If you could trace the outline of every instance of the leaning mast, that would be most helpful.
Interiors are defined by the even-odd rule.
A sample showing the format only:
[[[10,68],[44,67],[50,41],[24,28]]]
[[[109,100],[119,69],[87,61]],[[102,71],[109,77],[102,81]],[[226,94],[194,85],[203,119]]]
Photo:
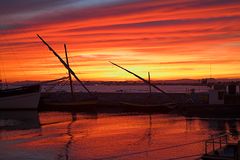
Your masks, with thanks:
[[[59,60],[64,66],[71,74],[82,86],[90,95],[93,95],[83,83],[76,75],[75,73],[66,63],[58,54],[54,49],[53,51],[53,48],[41,37],[37,34],[38,38],[47,46],[50,51],[52,51],[52,52]]]
[[[158,87],[147,80],[146,80],[138,75],[122,67],[117,64],[110,61],[110,63],[118,67],[118,68],[122,68],[120,69],[124,70],[129,73],[133,75],[144,82],[145,83],[151,86],[157,90],[161,92],[165,95],[172,101],[175,103],[171,96],[169,95],[164,91]]]

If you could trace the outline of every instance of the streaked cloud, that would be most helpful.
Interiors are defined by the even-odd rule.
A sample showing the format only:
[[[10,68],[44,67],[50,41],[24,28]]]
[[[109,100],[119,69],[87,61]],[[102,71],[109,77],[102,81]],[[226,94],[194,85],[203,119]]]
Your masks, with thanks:
[[[17,72],[16,58],[21,59],[24,66],[20,69],[28,72],[25,79],[44,79],[51,74],[56,75],[67,73],[63,67],[61,69],[58,61],[36,37],[36,33],[41,35],[64,57],[63,43],[67,43],[72,66],[80,74],[81,71],[85,73],[82,78],[85,80],[93,80],[131,79],[131,76],[127,76],[121,72],[115,77],[116,71],[107,61],[113,60],[126,66],[141,74],[148,71],[153,71],[157,78],[161,79],[192,78],[202,78],[208,76],[209,68],[209,64],[213,64],[213,71],[217,77],[230,77],[232,76],[240,78],[240,66],[238,62],[240,59],[240,32],[239,28],[240,24],[240,1],[236,0],[208,0],[204,1],[192,0],[174,0],[170,1],[146,0],[136,0],[132,1],[120,0],[77,0],[41,1],[27,0],[21,3],[15,0],[10,0],[2,3],[0,9],[0,31],[1,35],[0,44],[0,60],[6,64],[10,65],[11,70],[10,79],[14,81],[14,76]],[[50,71],[46,72],[50,66]],[[59,74],[54,74],[55,70]]]

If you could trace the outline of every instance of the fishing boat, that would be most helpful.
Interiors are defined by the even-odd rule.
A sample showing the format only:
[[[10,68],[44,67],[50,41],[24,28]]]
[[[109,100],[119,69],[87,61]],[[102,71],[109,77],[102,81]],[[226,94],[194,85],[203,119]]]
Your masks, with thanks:
[[[37,35],[38,37],[58,59],[68,71],[68,76],[70,84],[71,94],[72,97],[71,98],[67,100],[59,99],[55,99],[51,100],[47,99],[43,99],[41,102],[41,109],[48,110],[73,110],[84,111],[93,110],[90,108],[94,108],[94,111],[97,103],[97,98],[84,84],[77,76],[73,70],[71,68],[68,61],[68,56],[66,44],[64,44],[65,53],[66,59],[66,61],[64,61],[54,49],[44,40],[41,36]],[[86,90],[90,97],[89,97],[86,99],[82,100],[78,100],[74,95],[73,87],[72,76],[76,79],[79,84]]]
[[[59,101],[44,99],[46,100],[42,100],[40,104],[40,109],[43,110],[53,111],[57,110],[66,111],[80,111],[84,112],[85,111],[91,111],[95,112],[96,110],[97,100],[92,99],[88,100],[74,101],[76,100],[70,101],[72,100],[67,101],[63,101],[59,100]]]
[[[151,104],[150,103],[144,104],[137,103],[125,102],[120,102],[121,105],[124,106],[124,107],[126,111],[130,111],[147,112],[159,112],[164,113],[168,112],[172,110],[176,107],[176,104],[172,103],[161,103],[155,104],[157,103]]]
[[[34,85],[32,85],[15,88],[9,89],[0,90],[0,109],[12,110],[15,109],[37,109],[38,107],[40,96],[40,85],[38,84]]]
[[[177,104],[176,103],[170,95],[163,90],[158,87],[152,83],[151,84],[150,77],[150,72],[148,72],[148,80],[145,79],[123,67],[115,63],[111,62],[109,62],[113,65],[133,75],[148,85],[149,85],[149,99],[151,96],[151,87],[155,88],[156,90],[161,92],[166,98],[167,102],[155,103],[157,102],[152,102],[149,100],[147,100],[151,102],[143,103],[124,102],[120,102],[121,105],[126,106],[124,107],[131,110],[144,111],[161,111],[166,112],[170,111],[175,108],[176,108]]]

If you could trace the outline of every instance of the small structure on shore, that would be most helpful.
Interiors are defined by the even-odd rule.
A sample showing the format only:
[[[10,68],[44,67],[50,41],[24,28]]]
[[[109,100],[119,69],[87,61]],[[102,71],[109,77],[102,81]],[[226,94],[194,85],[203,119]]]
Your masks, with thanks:
[[[212,89],[209,90],[209,104],[224,104],[224,95],[226,92],[226,87],[223,85],[216,85],[218,84],[214,85],[213,84]]]
[[[240,95],[239,84],[235,83],[231,83],[227,84],[215,84],[213,85],[211,90],[209,90],[209,104],[240,104]]]

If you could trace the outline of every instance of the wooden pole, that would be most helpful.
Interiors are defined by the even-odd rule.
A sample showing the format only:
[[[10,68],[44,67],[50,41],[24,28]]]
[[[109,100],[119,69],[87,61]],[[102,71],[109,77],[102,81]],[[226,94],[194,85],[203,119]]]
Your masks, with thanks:
[[[73,87],[71,74],[68,69],[69,79],[70,83],[71,93],[72,98],[74,98],[74,97]],[[66,44],[64,44],[65,54],[66,58],[66,62],[70,69],[69,61],[68,60],[68,56]]]
[[[148,72],[148,76],[149,86],[149,93],[151,96],[151,86],[150,83],[151,85],[150,72]]]
[[[42,37],[40,37],[37,33],[37,35],[42,42],[47,46],[50,51],[52,51],[52,52],[59,60],[64,66],[71,74],[72,75],[73,75],[75,79],[79,82],[88,93],[93,96],[93,95],[83,83],[76,75],[75,73],[66,63],[58,54],[57,52],[52,49],[54,48],[50,48],[52,47],[45,41],[44,41]]]

